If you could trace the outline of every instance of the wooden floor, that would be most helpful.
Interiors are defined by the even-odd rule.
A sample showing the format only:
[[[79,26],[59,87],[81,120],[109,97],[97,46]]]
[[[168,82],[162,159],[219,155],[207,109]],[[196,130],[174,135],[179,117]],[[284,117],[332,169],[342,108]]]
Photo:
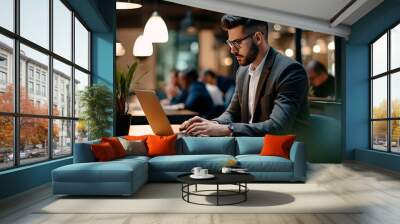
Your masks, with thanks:
[[[223,223],[234,224],[243,223],[247,224],[260,223],[302,223],[306,224],[321,223],[359,223],[400,224],[400,174],[390,172],[356,163],[347,163],[343,164],[310,164],[308,175],[308,182],[319,184],[349,202],[362,202],[367,205],[363,208],[361,213],[351,214],[150,214],[38,214],[32,213],[37,208],[53,200],[49,184],[0,202],[0,223],[25,223],[29,224],[72,223],[82,223],[87,224],[91,223],[118,224],[159,224],[187,224],[218,224]]]

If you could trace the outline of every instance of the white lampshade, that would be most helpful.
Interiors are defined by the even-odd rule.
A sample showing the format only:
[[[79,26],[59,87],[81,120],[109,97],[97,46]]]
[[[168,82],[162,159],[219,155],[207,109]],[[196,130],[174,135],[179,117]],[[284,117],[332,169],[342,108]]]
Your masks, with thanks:
[[[165,22],[159,14],[155,11],[146,23],[144,30],[144,34],[151,42],[156,43],[164,43],[168,41],[168,30]]]
[[[125,49],[121,43],[117,42],[116,45],[116,56],[123,56],[125,53],[126,52]]]
[[[141,0],[120,0],[116,1],[116,9],[118,10],[131,9],[135,9],[140,8],[144,5],[143,4]]]
[[[134,44],[133,51],[133,55],[137,57],[146,57],[151,56],[153,52],[153,48],[152,43],[149,39],[142,34],[138,36]]]

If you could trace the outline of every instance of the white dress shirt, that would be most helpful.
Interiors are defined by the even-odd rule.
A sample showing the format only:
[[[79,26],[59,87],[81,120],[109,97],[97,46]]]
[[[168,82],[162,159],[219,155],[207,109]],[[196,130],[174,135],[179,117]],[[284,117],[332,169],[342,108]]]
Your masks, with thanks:
[[[217,106],[224,105],[223,96],[223,95],[221,91],[218,87],[218,86],[206,83],[206,88],[210,95],[215,106]]]
[[[252,69],[252,65],[251,63],[248,69],[248,73],[250,76],[249,87],[248,100],[248,104],[250,119],[249,123],[252,123],[253,117],[255,98],[257,87],[259,80],[263,68],[264,62],[265,64],[266,56],[268,55],[269,49],[258,66],[253,70]]]

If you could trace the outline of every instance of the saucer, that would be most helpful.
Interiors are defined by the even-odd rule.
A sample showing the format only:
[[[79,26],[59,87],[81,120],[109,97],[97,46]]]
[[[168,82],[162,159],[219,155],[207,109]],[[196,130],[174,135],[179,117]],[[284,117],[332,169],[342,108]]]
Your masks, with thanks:
[[[196,175],[192,174],[191,176],[190,174],[190,178],[197,179],[210,179],[215,177],[215,176],[211,174],[203,175]]]

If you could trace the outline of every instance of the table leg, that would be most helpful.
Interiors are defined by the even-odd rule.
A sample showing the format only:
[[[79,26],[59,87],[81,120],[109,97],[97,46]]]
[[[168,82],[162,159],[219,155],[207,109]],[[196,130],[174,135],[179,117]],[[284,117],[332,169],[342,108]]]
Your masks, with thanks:
[[[217,206],[219,206],[219,184],[217,184]]]
[[[245,201],[247,201],[247,191],[248,193],[247,185],[247,181],[245,184]]]

